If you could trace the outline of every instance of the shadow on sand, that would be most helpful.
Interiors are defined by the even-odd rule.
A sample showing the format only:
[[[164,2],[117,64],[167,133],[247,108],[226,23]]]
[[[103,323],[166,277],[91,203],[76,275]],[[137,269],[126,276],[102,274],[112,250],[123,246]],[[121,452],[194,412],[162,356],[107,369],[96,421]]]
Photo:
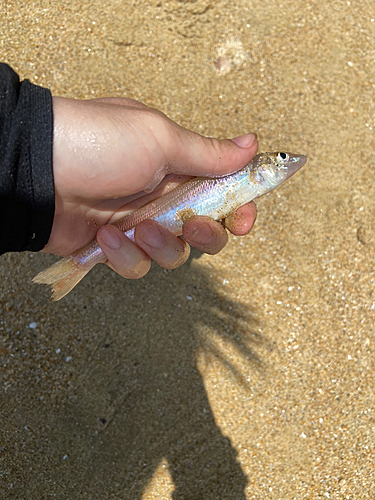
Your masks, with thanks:
[[[81,302],[70,300],[71,307],[76,307],[82,324],[91,316],[105,324],[89,334],[93,340],[91,352],[83,354],[76,372],[72,374],[68,389],[58,403],[41,412],[36,397],[24,402],[33,421],[44,420],[37,439],[46,441],[43,461],[34,460],[34,473],[30,475],[30,491],[40,491],[35,482],[44,478],[46,499],[49,491],[71,500],[82,498],[97,499],[130,499],[139,500],[161,461],[166,461],[174,484],[174,499],[184,500],[245,499],[246,477],[236,458],[237,452],[216,424],[197,364],[197,353],[202,352],[223,362],[240,383],[245,383],[252,370],[262,369],[262,364],[254,353],[254,346],[267,343],[257,332],[257,324],[249,308],[223,297],[214,287],[209,273],[191,259],[181,268],[171,272],[154,266],[147,278],[136,282],[125,282],[120,278],[101,270],[81,284]],[[231,345],[246,362],[247,374],[242,373],[225,357],[212,339],[212,335]],[[102,294],[104,304],[100,311],[95,303],[89,303],[94,294]],[[36,391],[35,387],[29,387],[25,393]],[[60,455],[64,453],[68,456],[63,461]],[[197,251],[192,257],[200,258]]]

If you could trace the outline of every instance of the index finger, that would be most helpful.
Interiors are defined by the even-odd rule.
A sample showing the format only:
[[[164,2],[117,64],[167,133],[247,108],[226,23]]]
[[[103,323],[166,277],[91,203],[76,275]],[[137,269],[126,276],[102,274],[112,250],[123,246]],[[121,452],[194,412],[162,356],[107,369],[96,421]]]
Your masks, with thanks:
[[[224,226],[233,234],[237,236],[242,236],[248,234],[251,230],[255,222],[257,214],[256,204],[253,201],[249,203],[242,206],[225,218],[224,222]]]

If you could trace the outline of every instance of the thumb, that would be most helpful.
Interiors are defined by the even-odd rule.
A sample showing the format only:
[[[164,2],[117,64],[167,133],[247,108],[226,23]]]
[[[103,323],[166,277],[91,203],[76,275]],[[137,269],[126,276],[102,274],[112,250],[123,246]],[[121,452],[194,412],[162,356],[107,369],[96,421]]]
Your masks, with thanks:
[[[169,158],[169,172],[179,174],[210,177],[215,176],[219,176],[231,173],[245,166],[255,155],[258,147],[257,134],[251,133],[231,139],[227,139],[221,140],[205,137],[178,126],[178,130],[175,130],[175,136],[169,143],[170,147],[167,153]]]

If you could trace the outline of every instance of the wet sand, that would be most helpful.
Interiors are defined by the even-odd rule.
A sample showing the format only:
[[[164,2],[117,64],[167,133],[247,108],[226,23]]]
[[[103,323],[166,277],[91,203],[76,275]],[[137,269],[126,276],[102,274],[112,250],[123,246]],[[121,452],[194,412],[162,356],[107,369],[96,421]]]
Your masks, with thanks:
[[[217,2],[204,1],[70,2],[39,0],[22,5],[14,0],[3,0],[0,21],[0,57],[32,82],[51,88],[54,95],[81,98],[108,96],[132,97],[158,108],[182,125],[206,135],[230,138],[252,130],[259,134],[261,151],[282,149],[309,155],[309,162],[291,181],[258,201],[258,220],[252,233],[245,238],[231,237],[226,249],[214,257],[195,254],[183,268],[169,272],[154,266],[147,277],[137,282],[125,281],[103,266],[94,271],[60,303],[50,303],[47,289],[31,285],[30,279],[55,258],[46,255],[12,254],[1,257],[0,390],[0,497],[6,499],[230,499],[375,499],[374,348],[375,301],[374,288],[375,221],[374,145],[375,87],[375,3],[371,0],[318,2],[301,0]]]

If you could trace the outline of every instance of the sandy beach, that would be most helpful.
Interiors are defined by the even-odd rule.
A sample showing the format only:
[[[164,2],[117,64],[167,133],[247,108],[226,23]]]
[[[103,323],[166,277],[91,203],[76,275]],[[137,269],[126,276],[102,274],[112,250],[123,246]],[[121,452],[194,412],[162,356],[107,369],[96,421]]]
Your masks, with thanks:
[[[317,2],[297,0],[218,0],[85,1],[37,0],[22,4],[13,0],[2,0],[0,22],[0,60],[11,65],[23,78],[50,89],[54,95],[84,99],[109,96],[134,98],[159,109],[179,124],[204,135],[228,139],[250,131],[259,134],[260,151],[289,151],[308,155],[308,162],[289,182],[257,201],[258,217],[252,233],[245,237],[230,236],[228,246],[215,257],[194,252],[185,266],[171,272],[154,265],[148,275],[139,281],[126,281],[104,266],[98,266],[63,301],[51,303],[47,288],[30,284],[33,276],[57,259],[53,256],[27,253],[3,255],[0,264],[0,499],[139,500],[274,500],[327,499],[370,500],[375,499],[375,292],[375,140],[375,2],[371,0]]]

